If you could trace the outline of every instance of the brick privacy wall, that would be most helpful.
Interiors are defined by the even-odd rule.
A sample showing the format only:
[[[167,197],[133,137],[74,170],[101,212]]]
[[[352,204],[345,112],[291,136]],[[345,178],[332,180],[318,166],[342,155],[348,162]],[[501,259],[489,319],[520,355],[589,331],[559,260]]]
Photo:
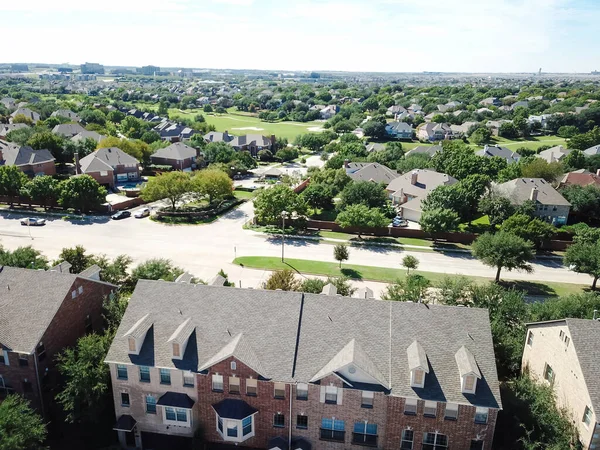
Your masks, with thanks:
[[[102,309],[103,300],[115,288],[90,280],[79,279],[74,282],[51,322],[42,337],[45,350],[45,356],[38,365],[43,394],[44,406],[46,411],[56,392],[59,382],[59,376],[56,367],[55,357],[63,348],[74,346],[78,338],[85,335],[85,320],[88,314],[92,320],[93,330],[101,330],[103,326]],[[17,393],[23,393],[23,379],[27,377],[32,384],[32,391],[23,395],[31,401],[33,406],[41,410],[41,404],[35,372],[34,356],[30,354],[28,367],[20,367],[17,354],[9,353],[10,367],[2,366],[0,374],[6,371],[5,382],[11,385]],[[72,290],[78,290],[79,286],[83,286],[83,292],[72,300]]]

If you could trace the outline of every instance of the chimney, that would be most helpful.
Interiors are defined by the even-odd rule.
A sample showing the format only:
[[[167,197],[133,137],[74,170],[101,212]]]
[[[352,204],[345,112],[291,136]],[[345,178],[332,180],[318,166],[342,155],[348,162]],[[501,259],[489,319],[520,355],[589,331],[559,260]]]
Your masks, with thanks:
[[[345,159],[344,162],[344,168],[348,169],[349,167],[349,162],[351,162],[347,159]]]
[[[600,177],[600,169],[598,169],[596,173],[596,175]],[[2,159],[1,156],[1,151],[0,154],[0,160]]]
[[[273,135],[271,135],[271,147],[273,152],[277,151],[276,144],[276,137],[273,133]]]
[[[78,152],[75,152],[74,154],[75,172],[76,175],[80,174],[80,169],[79,156]]]
[[[418,181],[418,170],[415,170],[411,172],[411,183],[412,185],[416,185]]]
[[[0,162],[4,161],[3,160],[3,154],[1,148],[0,150]]]
[[[538,198],[538,192],[539,192],[537,188],[535,187],[533,188],[532,189],[530,195],[530,200],[536,202]]]

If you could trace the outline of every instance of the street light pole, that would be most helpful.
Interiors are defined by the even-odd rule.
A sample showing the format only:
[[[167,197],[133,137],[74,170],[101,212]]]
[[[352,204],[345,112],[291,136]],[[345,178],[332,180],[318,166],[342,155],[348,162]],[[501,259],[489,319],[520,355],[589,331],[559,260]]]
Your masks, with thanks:
[[[282,211],[281,216],[283,220],[282,233],[282,247],[281,262],[284,262],[284,255],[285,235],[285,220],[288,213],[286,210]]]

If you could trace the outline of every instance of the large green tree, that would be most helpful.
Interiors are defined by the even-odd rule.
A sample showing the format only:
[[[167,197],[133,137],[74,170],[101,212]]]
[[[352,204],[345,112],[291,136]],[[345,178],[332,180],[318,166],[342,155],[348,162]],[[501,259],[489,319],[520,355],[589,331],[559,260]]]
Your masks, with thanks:
[[[600,277],[600,239],[593,242],[582,241],[574,243],[568,247],[565,255],[564,262],[570,269],[576,272],[590,275],[593,279],[592,286],[592,290],[596,290],[597,281]]]
[[[336,221],[342,228],[355,227],[384,227],[388,222],[388,220],[382,212],[377,208],[370,208],[363,204],[355,204],[347,207],[337,215]]]
[[[532,273],[533,269],[529,262],[533,257],[533,244],[516,235],[503,231],[493,234],[489,233],[485,233],[475,240],[472,247],[473,255],[486,265],[493,267],[497,269],[495,281],[499,283],[501,271],[504,268],[510,271],[515,270],[521,270]]]
[[[501,227],[501,230],[518,236],[533,243],[537,249],[539,248],[543,242],[550,239],[556,232],[556,228],[552,225],[545,222],[538,218],[532,218],[524,214],[515,214],[505,220]]]
[[[503,223],[508,218],[515,213],[515,208],[508,199],[499,195],[489,194],[480,199],[478,210],[481,214],[487,215],[491,226],[495,228]]]
[[[71,208],[86,213],[92,210],[98,209],[106,200],[107,190],[89,175],[79,175],[81,176],[72,177],[61,182],[59,186],[60,191],[59,200],[59,204],[66,208]]]
[[[192,188],[194,193],[203,198],[207,198],[210,204],[223,200],[233,195],[233,185],[232,181],[226,173],[217,169],[209,169],[198,171],[192,179]]]
[[[428,233],[434,234],[439,233],[444,233],[456,231],[460,223],[460,219],[457,213],[450,209],[444,208],[435,208],[423,211],[419,222],[422,230]]]
[[[384,187],[380,184],[367,181],[360,181],[349,183],[340,194],[340,201],[337,205],[338,209],[342,210],[351,205],[362,204],[370,208],[385,208],[388,202],[388,196]]]
[[[181,202],[186,194],[192,191],[193,187],[191,179],[189,174],[184,172],[175,171],[175,172],[164,173],[149,180],[140,192],[140,197],[147,202],[151,202],[166,199],[170,202],[172,210],[175,211],[179,202]]]
[[[289,215],[295,213],[300,216],[306,214],[307,206],[303,198],[292,189],[285,185],[278,185],[272,188],[263,190],[259,192],[254,201],[255,217],[259,224],[282,224],[282,214],[285,210]]]
[[[43,176],[37,176],[27,182],[21,191],[24,193],[34,201],[42,205],[47,210],[49,205],[53,204],[54,202],[58,200],[60,194],[59,181],[50,176],[45,175]]]
[[[175,281],[175,279],[185,271],[181,268],[176,266],[170,260],[162,258],[153,258],[155,259],[150,259],[143,262],[133,269],[130,279],[130,285],[135,286],[138,280],[142,279],[147,280],[154,280]]]
[[[27,176],[16,166],[12,165],[4,165],[0,167],[0,196],[5,196],[9,197],[10,204],[11,208],[15,199],[21,194],[23,187],[27,184],[28,180]]]
[[[48,267],[48,259],[37,250],[30,246],[23,247],[19,247],[13,251],[7,250],[0,246],[0,266],[9,266],[13,267],[34,269],[41,270],[46,270]]]
[[[600,188],[594,185],[583,186],[575,185],[568,185],[561,190],[561,194],[571,203],[571,211],[579,216],[586,221],[600,219]]]
[[[334,189],[331,185],[320,183],[311,182],[306,189],[302,192],[302,196],[310,207],[317,209],[329,209],[333,208]]]
[[[39,414],[34,411],[29,405],[27,400],[18,395],[10,395],[0,403],[0,450],[33,450],[42,449],[42,445],[47,435],[46,427]]]

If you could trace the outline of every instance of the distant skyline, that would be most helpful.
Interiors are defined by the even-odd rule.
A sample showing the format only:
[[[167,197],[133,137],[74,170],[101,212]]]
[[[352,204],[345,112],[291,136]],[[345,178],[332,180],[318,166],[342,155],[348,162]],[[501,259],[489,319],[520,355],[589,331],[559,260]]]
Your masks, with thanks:
[[[541,67],[543,72],[586,73],[600,69],[600,35],[596,32],[600,19],[600,3],[596,0],[375,0],[299,0],[291,2],[274,0],[104,0],[100,2],[87,2],[79,0],[30,0],[26,2],[3,0],[0,9],[3,20],[3,35],[15,39],[3,47],[2,62],[32,62],[80,64],[87,61],[116,66],[190,67],[224,69],[293,70],[380,72],[453,72],[498,73],[516,72],[535,73]]]

